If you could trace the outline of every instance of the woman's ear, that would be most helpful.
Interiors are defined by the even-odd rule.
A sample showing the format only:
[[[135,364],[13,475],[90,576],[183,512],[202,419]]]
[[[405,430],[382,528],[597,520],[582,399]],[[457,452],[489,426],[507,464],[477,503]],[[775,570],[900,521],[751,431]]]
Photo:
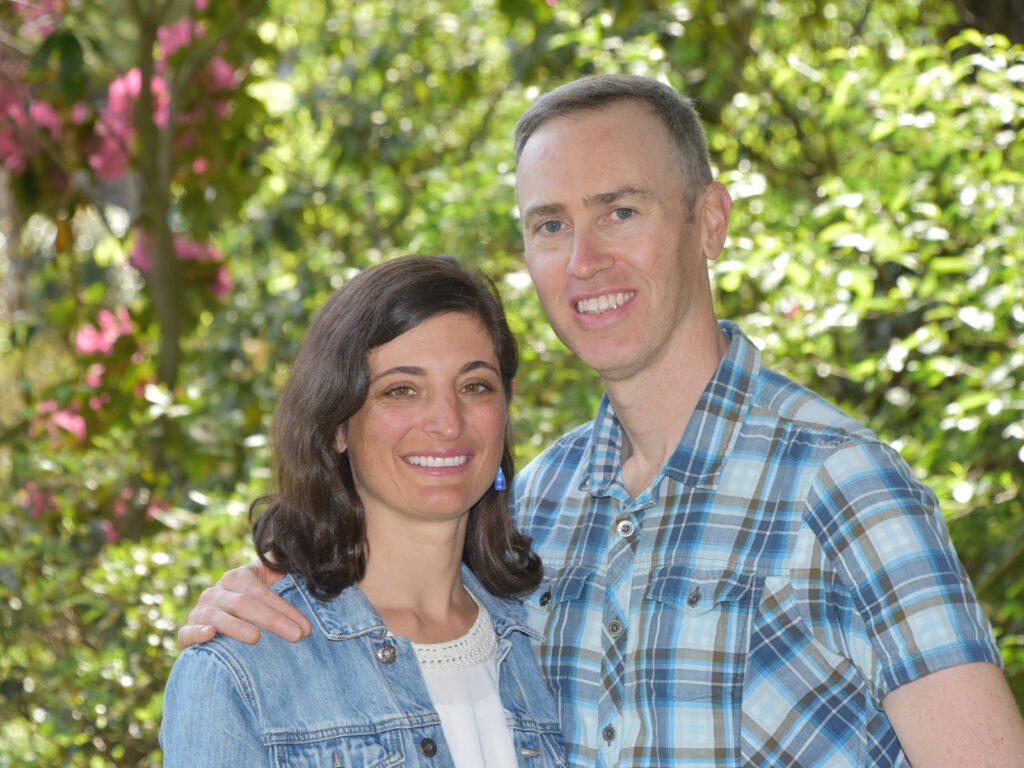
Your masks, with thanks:
[[[335,438],[335,442],[336,448],[339,453],[344,453],[347,449],[347,422],[346,422],[339,425],[336,431]]]

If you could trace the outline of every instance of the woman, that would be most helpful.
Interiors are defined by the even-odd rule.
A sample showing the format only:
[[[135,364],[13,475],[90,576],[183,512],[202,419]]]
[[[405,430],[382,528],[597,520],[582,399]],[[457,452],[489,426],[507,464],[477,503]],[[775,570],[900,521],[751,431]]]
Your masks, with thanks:
[[[166,766],[466,766],[565,765],[556,709],[531,653],[530,637],[511,598],[533,591],[541,579],[540,561],[508,519],[506,490],[513,472],[507,413],[519,357],[498,298],[488,284],[446,257],[405,257],[366,270],[333,295],[313,324],[274,416],[277,492],[253,504],[255,547],[268,567],[288,574],[274,589],[313,618],[313,636],[294,645],[266,633],[255,646],[223,638],[187,649],[176,662],[167,686],[161,737]]]

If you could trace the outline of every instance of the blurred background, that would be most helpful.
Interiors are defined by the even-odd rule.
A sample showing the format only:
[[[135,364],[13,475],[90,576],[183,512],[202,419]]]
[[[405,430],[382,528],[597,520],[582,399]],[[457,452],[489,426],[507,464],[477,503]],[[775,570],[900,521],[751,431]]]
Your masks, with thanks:
[[[553,337],[534,298],[520,256],[510,129],[521,110],[544,89],[583,74],[619,70],[659,77],[695,97],[707,126],[714,164],[736,201],[729,244],[713,270],[721,316],[737,320],[762,348],[768,363],[830,398],[896,445],[942,501],[954,540],[995,628],[1015,696],[1024,703],[1024,11],[1021,0],[925,0],[828,2],[824,0],[451,0],[0,0],[0,766],[156,766],[163,683],[177,652],[175,633],[187,610],[224,569],[252,559],[246,510],[270,484],[269,425],[276,398],[312,313],[357,269],[405,253],[452,252],[498,280],[524,351],[514,423],[521,465],[563,430],[590,417],[601,394],[597,382]]]

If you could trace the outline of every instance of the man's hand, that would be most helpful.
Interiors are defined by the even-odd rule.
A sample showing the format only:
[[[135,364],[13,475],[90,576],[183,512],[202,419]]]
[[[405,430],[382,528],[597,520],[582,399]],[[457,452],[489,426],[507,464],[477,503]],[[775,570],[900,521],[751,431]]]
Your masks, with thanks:
[[[256,643],[262,628],[293,642],[297,642],[312,632],[311,622],[297,609],[271,590],[270,586],[278,582],[284,576],[269,569],[259,561],[226,572],[215,585],[205,590],[178,633],[178,641],[182,648],[211,640],[218,632],[247,643]]]

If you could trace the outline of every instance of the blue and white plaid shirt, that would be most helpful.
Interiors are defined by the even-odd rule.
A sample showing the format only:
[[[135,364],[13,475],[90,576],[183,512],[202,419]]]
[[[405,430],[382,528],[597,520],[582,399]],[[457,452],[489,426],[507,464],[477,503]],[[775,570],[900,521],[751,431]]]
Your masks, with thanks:
[[[991,630],[951,544],[937,501],[901,458],[870,431],[803,387],[761,366],[759,351],[732,323],[721,324],[732,340],[727,354],[704,393],[677,449],[648,489],[633,500],[624,488],[620,470],[622,431],[606,397],[593,421],[568,433],[525,469],[515,483],[517,519],[545,562],[545,582],[527,602],[532,624],[545,635],[537,654],[556,696],[573,766],[823,766],[906,765],[906,759],[879,702],[894,688],[944,667],[975,661],[1001,663]]]

